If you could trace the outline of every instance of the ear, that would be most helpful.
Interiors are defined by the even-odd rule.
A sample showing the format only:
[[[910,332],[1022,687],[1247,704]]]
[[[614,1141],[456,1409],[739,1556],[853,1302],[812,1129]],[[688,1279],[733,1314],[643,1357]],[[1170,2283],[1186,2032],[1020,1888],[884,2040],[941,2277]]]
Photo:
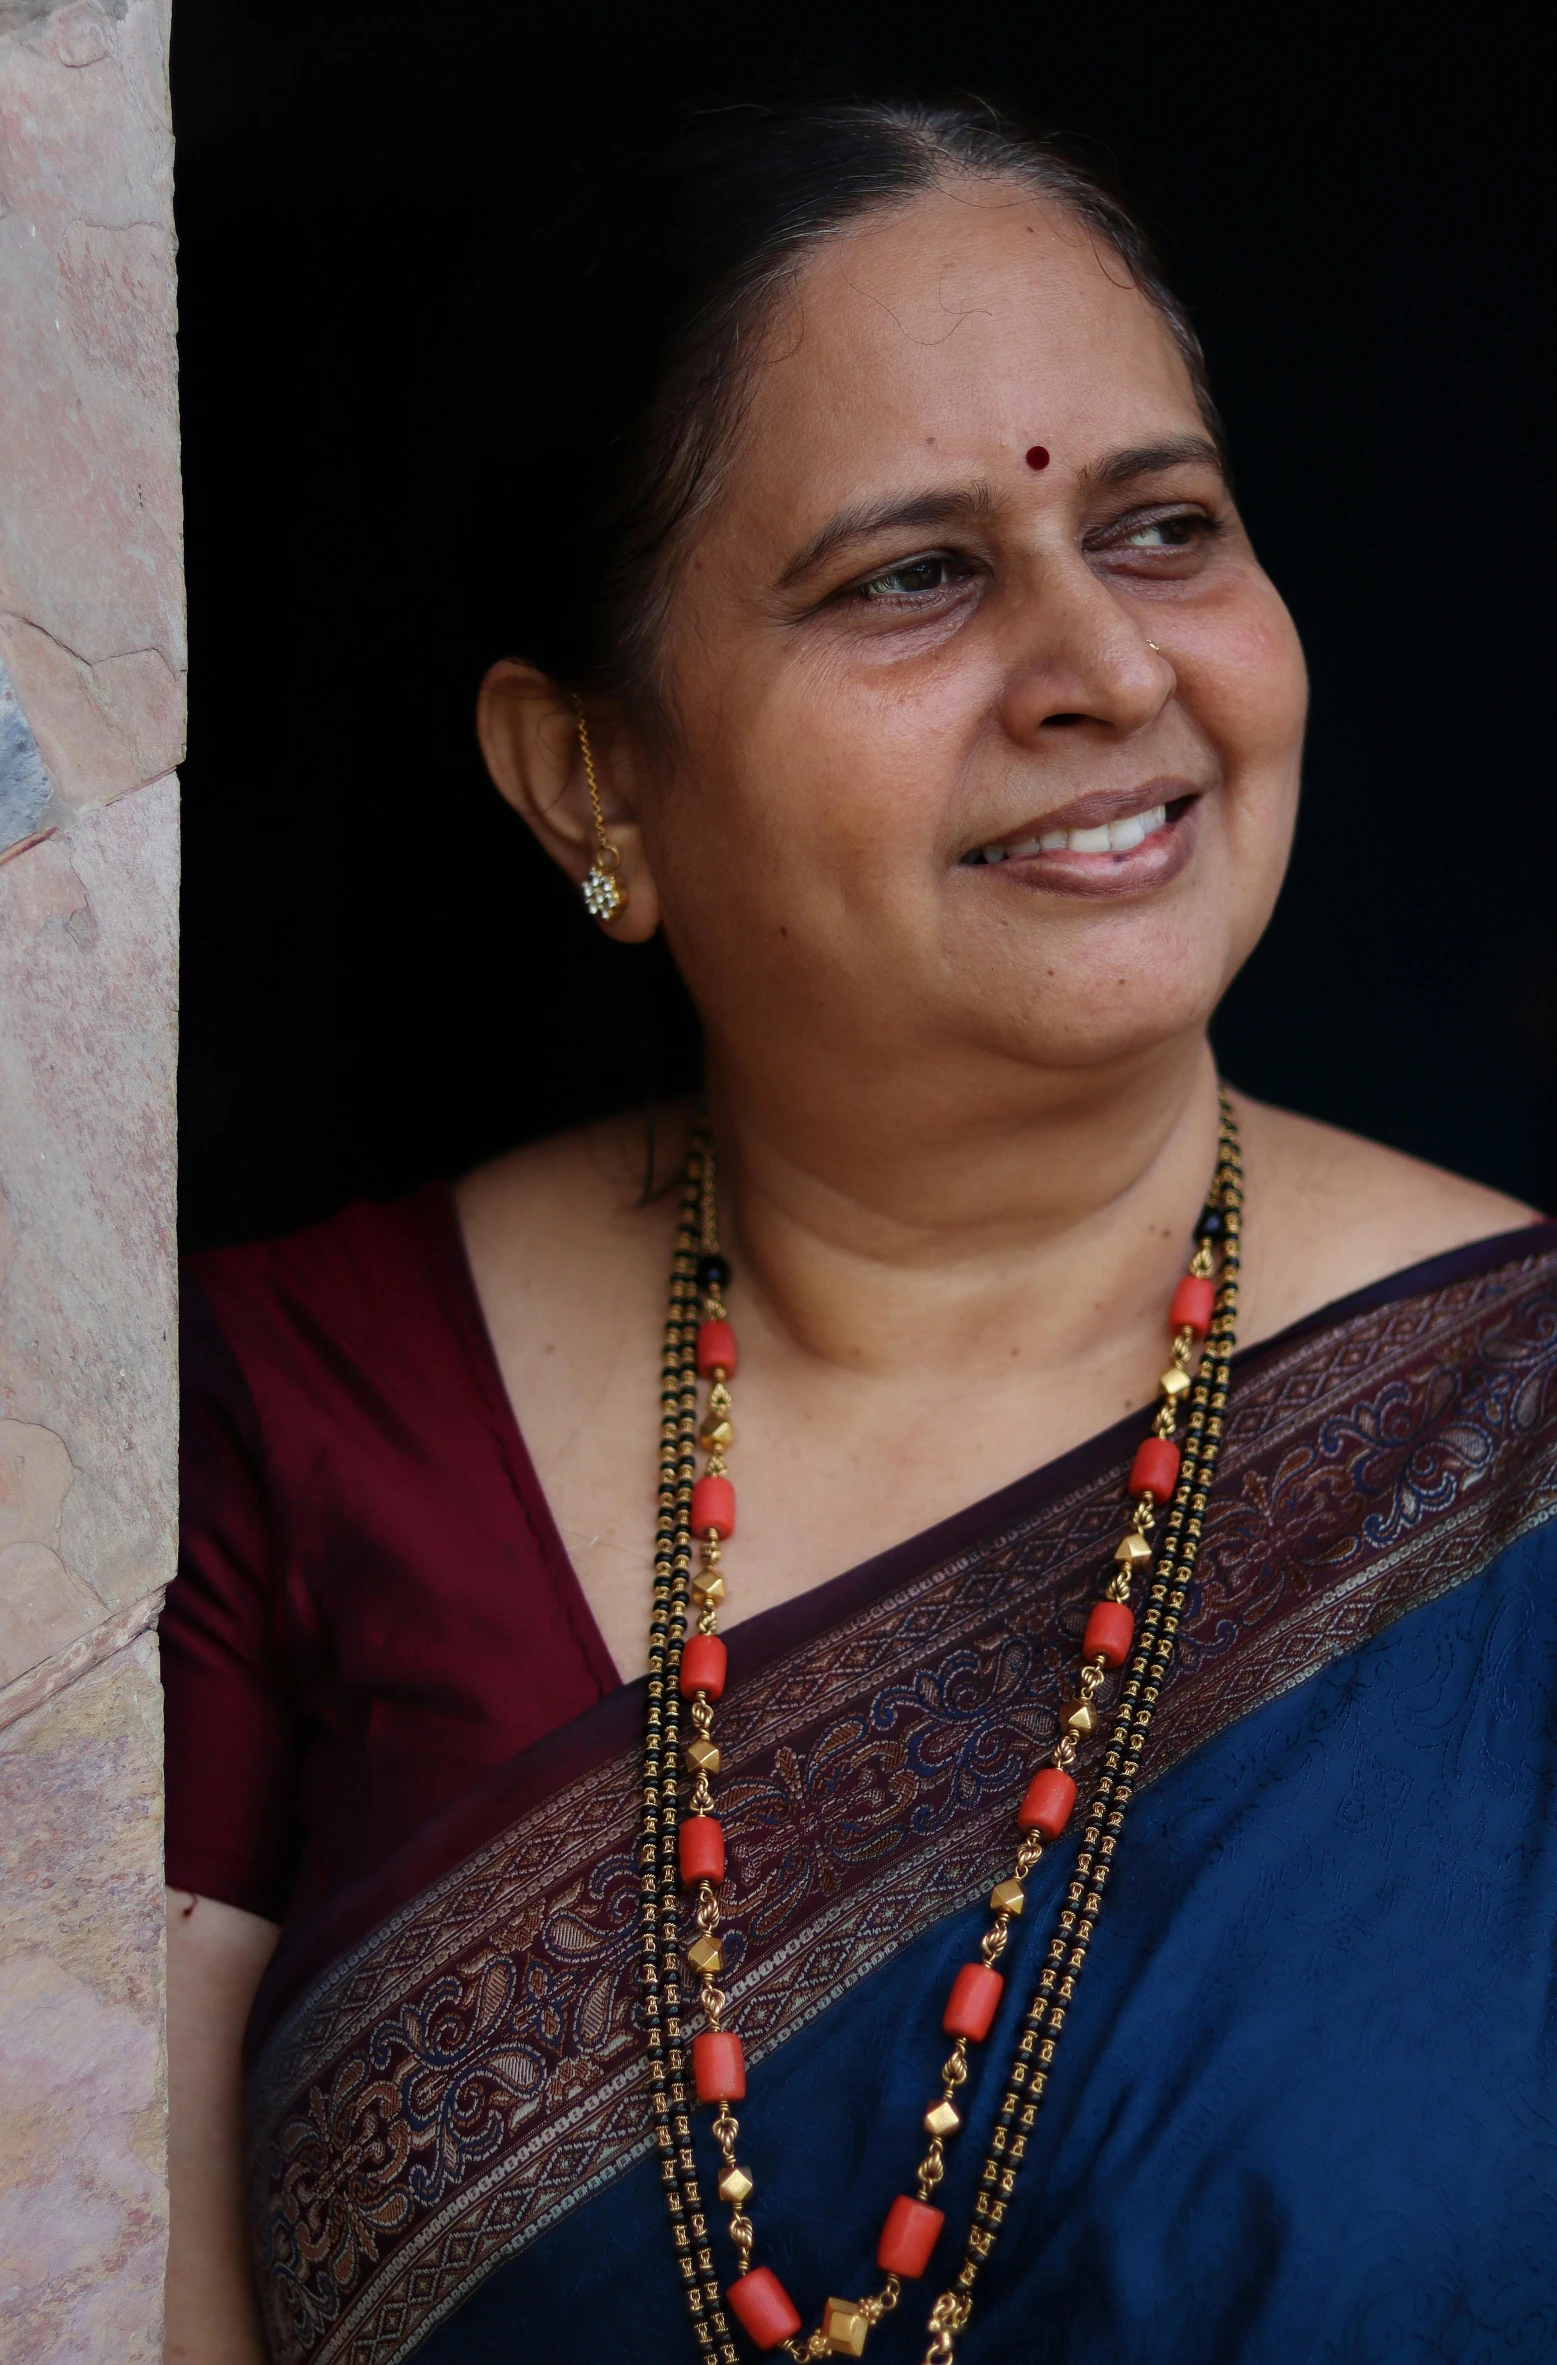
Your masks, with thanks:
[[[477,697],[477,734],[487,768],[500,793],[524,819],[548,853],[576,885],[581,885],[595,858],[596,836],[575,708],[566,694],[537,668],[506,659],[489,669]],[[607,835],[620,854],[619,878],[628,893],[626,903],[603,929],[618,941],[637,942],[653,937],[661,921],[657,890],[646,861],[634,794],[634,752],[627,736],[604,711],[592,711],[587,719]]]

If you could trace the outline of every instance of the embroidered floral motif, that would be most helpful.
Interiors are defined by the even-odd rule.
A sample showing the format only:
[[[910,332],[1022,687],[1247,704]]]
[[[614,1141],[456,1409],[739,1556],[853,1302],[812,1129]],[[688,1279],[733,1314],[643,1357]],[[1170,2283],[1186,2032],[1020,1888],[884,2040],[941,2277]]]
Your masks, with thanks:
[[[253,2082],[255,2230],[271,2343],[285,2365],[396,2365],[479,2279],[648,2150],[648,2117],[635,2008],[635,1753],[569,1784],[389,1921],[318,1981],[269,2041]],[[1009,1852],[1010,1803],[1055,1728],[1056,1702],[1120,1516],[1121,1468],[1044,1503],[1008,1531],[927,1570],[725,1695],[722,1796],[740,1941],[727,1981],[751,2061],[984,1886]],[[1299,1339],[1239,1381],[1175,1670],[1159,1713],[1152,1776],[1415,1607],[1460,1583],[1557,1509],[1557,1253],[1512,1263]]]

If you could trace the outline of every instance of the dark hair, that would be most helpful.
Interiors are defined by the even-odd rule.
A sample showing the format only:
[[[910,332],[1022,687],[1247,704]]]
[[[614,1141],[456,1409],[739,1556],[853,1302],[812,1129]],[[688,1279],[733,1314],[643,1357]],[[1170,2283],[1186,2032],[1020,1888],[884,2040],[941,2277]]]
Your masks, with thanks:
[[[527,372],[551,372],[552,416],[542,433],[540,511],[565,502],[567,523],[546,538],[543,605],[510,620],[508,645],[574,688],[598,687],[656,708],[655,649],[676,561],[707,504],[734,441],[763,327],[775,300],[814,245],[860,220],[962,178],[1019,183],[1062,207],[1114,254],[1164,318],[1184,359],[1208,431],[1222,440],[1199,341],[1142,225],[1109,179],[1065,141],[983,105],[884,100],[785,108],[733,107],[708,113],[656,154],[629,156],[549,227],[547,265],[527,275],[541,302],[522,316],[532,333]]]

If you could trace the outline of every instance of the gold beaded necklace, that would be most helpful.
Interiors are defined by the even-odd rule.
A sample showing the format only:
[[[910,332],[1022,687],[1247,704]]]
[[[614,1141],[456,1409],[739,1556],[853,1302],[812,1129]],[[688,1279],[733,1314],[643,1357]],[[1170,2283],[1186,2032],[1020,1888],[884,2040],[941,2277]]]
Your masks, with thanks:
[[[862,2299],[828,2298],[819,2329],[805,2336],[799,2314],[772,2269],[753,2265],[752,2178],[735,2156],[746,2071],[739,2036],[726,2029],[719,1887],[726,1873],[723,1831],[712,1810],[721,1755],[713,1733],[727,1665],[716,1623],[725,1590],[720,1549],[735,1530],[735,1495],[725,1467],[737,1349],[723,1294],[731,1276],[718,1244],[715,1160],[705,1125],[694,1129],[683,1184],[664,1338],[661,1435],[640,1850],[642,1971],[654,2129],[676,2254],[702,2356],[739,2365],[730,2312],[761,2351],[782,2349],[797,2360],[862,2356],[870,2328],[898,2305],[904,2283],[925,2273],[945,2220],[931,2199],[945,2172],[946,2147],[961,2128],[970,2048],[988,2034],[1004,1990],[998,1966],[1033,1870],[1069,1825],[1079,1792],[1073,1768],[1082,1744],[1112,1720],[1082,1826],[1080,1850],[1016,2047],[955,2280],[933,2303],[924,2365],[949,2365],[1015,2189],[1076,1981],[1086,1957],[1182,1613],[1222,1436],[1237,1309],[1242,1180],[1237,1126],[1226,1091],[1221,1092],[1218,1161],[1189,1266],[1170,1303],[1171,1361],[1159,1380],[1159,1405],[1126,1482],[1135,1507],[1083,1636],[1077,1695],[1062,1708],[1059,1738],[1021,1799],[1013,1874],[995,1884],[979,1959],[958,1971],[941,2022],[953,2043],[923,2125],[929,2140],[912,2193],[893,2199],[877,2251],[883,2287]],[[741,2271],[721,2296],[692,2146],[689,2087],[717,2109],[711,2128],[724,2164],[716,2181]],[[706,2027],[688,2043],[682,2027],[682,1891],[692,1892],[695,1935],[684,1947]],[[1127,1669],[1111,1711],[1100,1702],[1111,1672]],[[709,1383],[704,1418],[697,1421],[698,1379]],[[686,1814],[681,1810],[683,1767],[692,1775]],[[1130,1600],[1145,1589],[1138,1631]],[[1161,1543],[1150,1540],[1166,1505]],[[693,1442],[707,1457],[698,1476]]]

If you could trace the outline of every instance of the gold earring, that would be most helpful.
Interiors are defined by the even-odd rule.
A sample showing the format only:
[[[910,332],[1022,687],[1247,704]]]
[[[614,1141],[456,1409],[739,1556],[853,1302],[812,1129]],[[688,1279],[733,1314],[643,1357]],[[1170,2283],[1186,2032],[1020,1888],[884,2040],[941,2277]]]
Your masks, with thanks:
[[[581,702],[575,697],[580,748],[585,770],[596,836],[596,849],[592,864],[582,883],[582,898],[592,918],[607,922],[628,904],[628,892],[619,875],[620,851],[607,836],[589,734]]]
[[[1147,647],[1154,653],[1160,653],[1159,645],[1154,642],[1148,640]]]

